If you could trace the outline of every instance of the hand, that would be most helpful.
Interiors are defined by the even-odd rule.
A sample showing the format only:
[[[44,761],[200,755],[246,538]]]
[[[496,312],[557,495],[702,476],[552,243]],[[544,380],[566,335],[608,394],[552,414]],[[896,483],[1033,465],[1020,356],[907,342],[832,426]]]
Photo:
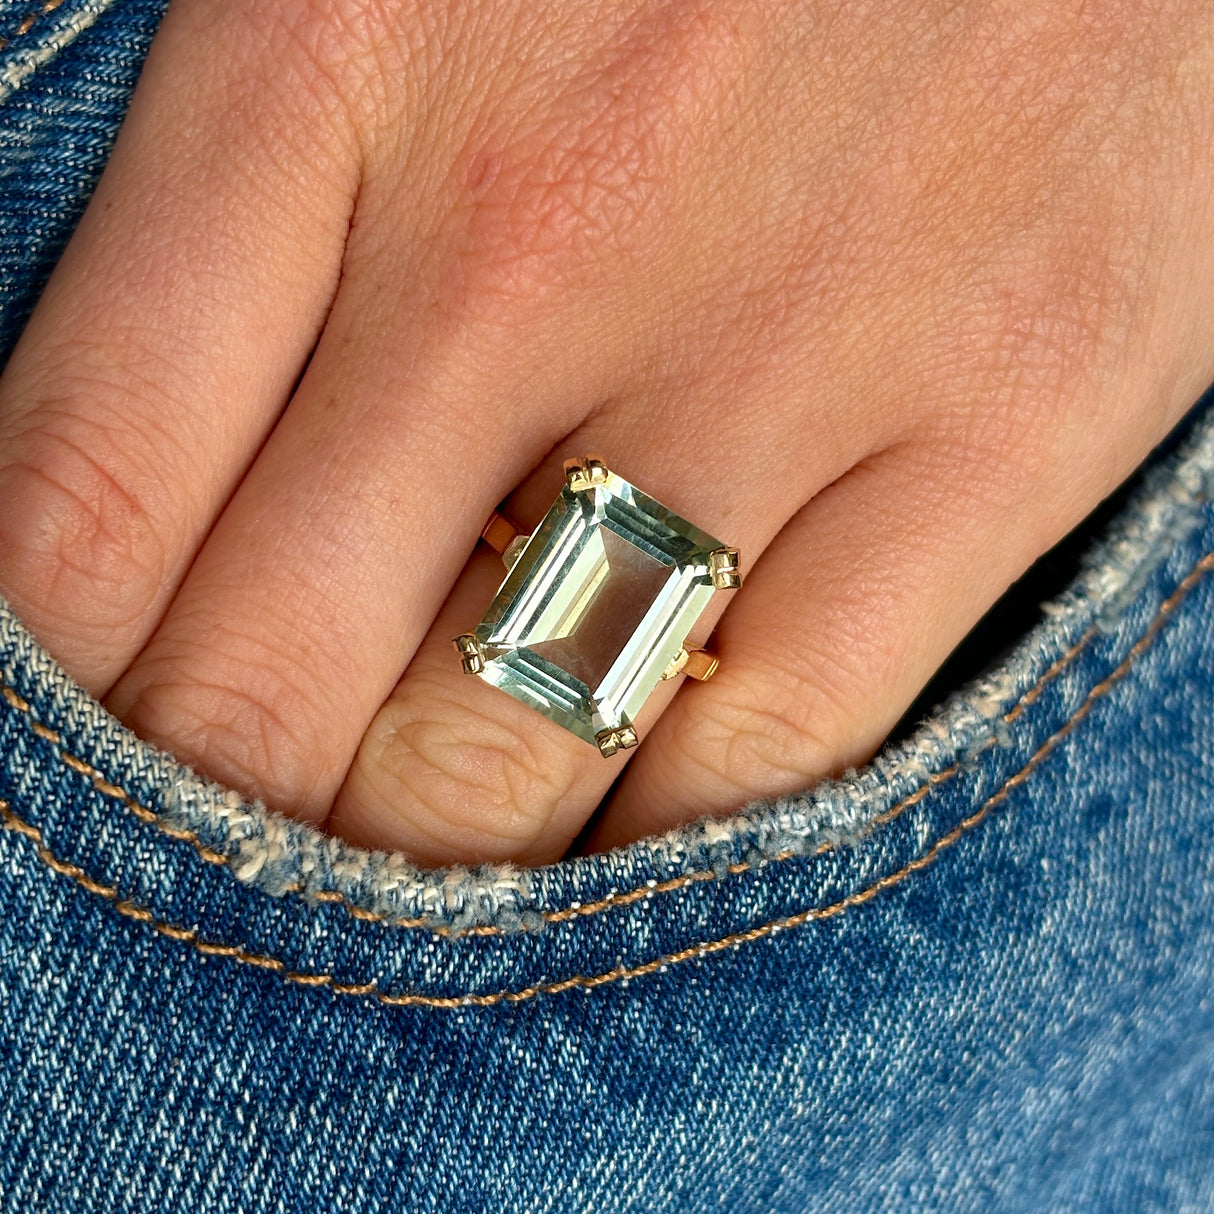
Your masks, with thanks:
[[[619,473],[742,551],[748,578],[718,627],[719,675],[681,689],[636,750],[592,838],[602,848],[799,786],[867,758],[944,657],[1009,583],[1126,476],[1214,376],[1214,14],[1206,0],[1106,3],[765,0],[485,0],[173,0],[104,178],[0,383],[0,587],[50,650],[132,727],[224,782],[363,845],[402,849],[424,865],[466,860],[553,861],[569,847],[622,767],[459,668],[449,639],[475,625],[501,576],[500,560],[474,541],[496,503],[531,526],[556,492],[562,457],[600,450]]]

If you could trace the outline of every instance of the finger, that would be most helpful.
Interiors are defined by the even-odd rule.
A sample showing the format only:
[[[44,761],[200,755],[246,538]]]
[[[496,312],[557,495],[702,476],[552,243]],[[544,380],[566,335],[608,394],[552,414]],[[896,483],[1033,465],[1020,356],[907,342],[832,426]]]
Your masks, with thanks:
[[[1071,491],[1045,480],[1030,484],[1024,475],[1023,452],[998,459],[944,455],[948,448],[929,440],[894,447],[863,463],[804,507],[769,546],[713,638],[721,662],[711,682],[687,686],[654,730],[602,813],[586,845],[588,851],[605,850],[707,815],[719,816],[759,798],[794,792],[867,760],[942,662],[987,609],[1044,549],[1081,520],[1084,502],[1098,500],[1116,481],[1080,487],[1100,460],[1075,461],[1060,442],[1055,463],[1073,474]]]
[[[562,855],[585,822],[584,802],[619,772],[628,755],[622,752],[612,764],[561,726],[477,678],[463,677],[450,638],[468,629],[492,597],[505,572],[500,556],[480,547],[410,663],[402,682],[373,720],[326,824],[326,830],[360,846],[404,851],[418,865],[441,866],[452,862],[509,859],[522,863],[544,863]]]
[[[545,357],[520,342],[512,354],[498,345],[479,356],[470,342],[453,352],[443,320],[427,319],[425,294],[410,295],[378,313],[366,302],[388,294],[365,283],[380,280],[357,253],[347,259],[343,289],[291,405],[208,539],[160,628],[109,697],[110,707],[137,731],[170,747],[198,767],[282,811],[315,821],[326,815],[365,730],[427,630],[470,552],[488,512],[588,406],[567,375],[541,382],[533,370]],[[509,444],[498,442],[501,417],[526,418]],[[407,281],[394,266],[390,280]]]
[[[483,551],[475,555],[390,698],[372,723],[327,828],[358,844],[397,847],[422,864],[508,860],[537,864],[558,859],[581,829],[633,751],[621,751],[605,760],[595,745],[482,680],[462,675],[450,638],[473,629],[505,574],[499,557]],[[815,460],[788,450],[780,435],[750,431],[750,448],[731,443],[728,431],[741,420],[722,418],[720,439],[724,449],[738,452],[731,464],[728,491],[677,448],[638,444],[633,417],[644,412],[659,433],[664,429],[660,410],[630,407],[611,418],[601,417],[563,444],[513,496],[507,508],[530,531],[565,480],[556,460],[581,443],[619,452],[613,470],[705,530],[742,550],[745,560],[760,551],[802,497],[839,471],[830,461],[846,461],[849,453],[821,451]],[[573,631],[574,644],[583,646],[586,685],[596,687],[626,643],[648,602],[622,607],[609,582],[603,590],[601,612]],[[677,690],[678,679],[657,684],[635,725],[642,739]],[[603,550],[608,577],[626,579],[641,572],[624,558],[627,541],[605,531],[621,551]],[[719,592],[696,633],[703,635],[728,602],[729,592]],[[622,630],[607,649],[586,632],[618,624]],[[653,562],[654,589],[670,575],[667,569]],[[675,404],[671,412],[684,417],[685,407]]]
[[[606,170],[597,134],[549,126],[537,133],[497,132],[509,148],[488,167],[475,139],[452,160],[440,147],[425,165],[369,162],[342,270],[342,284],[320,341],[292,403],[213,531],[162,625],[107,702],[129,725],[213,775],[286,812],[316,821],[326,814],[369,722],[402,673],[466,562],[488,511],[564,437],[613,394],[634,366],[654,362],[654,329],[629,301],[638,294],[656,318],[671,290],[667,266],[649,251],[669,245],[663,212],[652,207],[620,233],[617,174]],[[588,122],[599,122],[600,100],[587,97]],[[420,202],[405,190],[425,178]],[[611,76],[601,89],[613,96],[619,83]]]
[[[356,164],[340,112],[299,53],[283,53],[267,23],[255,26],[237,8],[213,27],[203,4],[172,9],[155,41],[128,117],[99,186],[0,383],[0,587],[42,640],[86,686],[97,692],[108,686],[144,644],[217,513],[288,396],[315,339],[335,286],[356,180]]]

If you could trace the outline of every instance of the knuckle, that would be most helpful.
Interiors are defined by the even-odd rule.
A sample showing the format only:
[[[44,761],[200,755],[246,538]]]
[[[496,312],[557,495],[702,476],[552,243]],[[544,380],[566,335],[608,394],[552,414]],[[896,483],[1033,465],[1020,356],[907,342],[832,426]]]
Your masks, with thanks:
[[[220,636],[210,635],[206,672],[185,664],[178,655],[153,657],[141,667],[134,702],[118,713],[132,729],[167,748],[213,778],[292,815],[310,820],[322,817],[340,759],[332,755],[334,736],[320,725],[324,718],[304,689],[308,684],[289,653],[259,652],[246,638],[226,644]],[[118,696],[132,694],[120,686]]]
[[[23,604],[33,605],[42,619],[92,638],[132,627],[159,599],[170,561],[162,522],[148,504],[155,496],[157,477],[142,472],[117,440],[108,434],[83,432],[80,427],[47,427],[23,436],[24,457],[0,469],[0,492],[7,503],[0,515],[0,564],[8,591]]]
[[[1090,419],[1111,416],[1119,409],[1127,371],[1126,351],[1134,349],[1147,328],[1153,293],[1151,259],[1145,240],[1125,229],[1115,238],[1116,220],[1105,223],[1079,224],[1051,236],[1041,254],[1000,257],[998,267],[982,274],[959,308],[944,343],[943,385],[922,423],[951,443],[952,458],[992,474],[991,484],[1040,485],[1059,473],[1069,438],[1082,426],[1089,434],[1088,459],[1107,460],[1116,454],[1108,443],[1117,427],[1091,434]],[[937,452],[950,450],[937,442]]]
[[[1087,403],[1095,395],[1104,365],[1125,347],[1143,284],[1134,269],[1139,257],[1113,258],[1107,245],[1074,231],[1058,241],[1059,248],[1041,265],[1022,260],[1001,269],[997,278],[984,287],[969,326],[976,326],[980,378],[986,382],[985,404],[988,414],[1003,418],[1037,412],[1056,413],[1061,406]]]
[[[919,214],[946,217],[962,278],[952,278],[949,325],[934,325],[951,396],[978,401],[984,424],[1035,415],[1045,422],[1088,414],[1103,389],[1136,361],[1127,357],[1151,333],[1169,267],[1175,266],[1177,201],[1201,172],[1197,143],[1170,111],[1179,48],[1169,23],[1141,19],[1150,7],[1108,3],[1075,10],[1035,3],[978,21],[948,104],[966,107],[971,119],[962,161],[949,161]],[[1066,75],[1049,80],[1062,61],[1069,63]],[[973,108],[974,90],[982,90],[983,106]]]
[[[382,90],[379,86],[383,47],[391,41],[392,24],[385,5],[374,0],[296,0],[277,13],[277,28],[272,43],[284,43],[283,50],[302,65],[302,73],[317,96],[357,109],[360,103],[381,98]]]
[[[232,70],[231,59],[218,62],[231,108],[259,115],[259,125],[280,140],[286,132],[308,132],[317,127],[331,137],[334,130],[381,117],[392,78],[400,75],[387,61],[391,49],[410,25],[397,10],[405,6],[386,0],[282,0],[269,4],[255,0],[196,0],[189,17],[170,27],[182,43],[224,40],[240,69]],[[276,108],[266,103],[267,90],[283,98]],[[317,139],[314,144],[320,149],[326,140]]]
[[[713,763],[716,774],[743,789],[750,795],[758,795],[778,787],[803,784],[814,774],[824,774],[832,765],[831,749],[821,737],[809,731],[804,707],[793,703],[787,698],[759,700],[748,697],[717,700],[705,714],[717,741]]]
[[[862,757],[851,752],[861,724],[854,719],[856,668],[853,662],[824,657],[811,671],[783,669],[768,672],[763,678],[726,679],[724,670],[705,691],[697,708],[695,726],[677,731],[671,740],[686,762],[738,791],[739,801],[800,789]]]
[[[511,859],[525,854],[539,839],[559,803],[570,793],[575,781],[575,765],[564,748],[538,745],[499,716],[453,697],[440,681],[421,677],[410,688],[408,696],[396,696],[382,708],[366,734],[356,763],[359,774],[383,811],[407,820],[412,828],[450,848],[489,859]]]
[[[732,694],[720,695],[720,689],[712,689],[717,693],[699,696],[694,723],[673,732],[667,740],[670,749],[661,756],[661,764],[675,773],[697,772],[736,790],[736,800],[740,804],[762,793],[769,793],[788,780],[794,765],[791,760],[793,742],[799,747],[802,740],[790,721],[771,703],[750,706]]]
[[[689,148],[711,139],[731,101],[744,56],[744,39],[722,4],[661,5],[648,17],[618,30],[604,47],[582,52],[583,66],[562,81],[537,115],[533,106],[521,114],[499,105],[496,126],[478,131],[454,166],[465,241],[461,262],[478,293],[489,298],[535,300],[537,287],[566,288],[590,267],[612,275],[650,265],[670,237]]]
[[[496,147],[491,145],[476,152],[468,169],[473,197],[465,203],[457,285],[453,284],[470,311],[489,319],[514,319],[519,303],[531,314],[555,293],[571,287],[585,289],[585,270],[612,274],[612,262],[644,250],[659,222],[661,184],[647,175],[641,163],[647,152],[638,146],[620,147],[620,132],[544,132],[543,145]]]

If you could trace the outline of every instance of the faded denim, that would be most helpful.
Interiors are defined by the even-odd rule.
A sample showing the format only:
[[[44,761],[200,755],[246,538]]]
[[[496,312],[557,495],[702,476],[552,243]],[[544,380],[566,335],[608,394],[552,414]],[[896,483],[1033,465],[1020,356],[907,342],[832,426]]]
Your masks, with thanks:
[[[610,853],[536,869],[417,871],[398,856],[363,852],[239,800],[129,734],[69,681],[5,607],[0,610],[0,1207],[6,1211],[416,1211],[586,1214],[880,1210],[1211,1211],[1214,1188],[1214,404],[1204,404],[1141,481],[1073,582],[1004,658],[942,703],[916,731],[846,778]],[[7,351],[96,178],[162,6],[159,0],[70,0],[45,12],[0,0],[0,336]]]

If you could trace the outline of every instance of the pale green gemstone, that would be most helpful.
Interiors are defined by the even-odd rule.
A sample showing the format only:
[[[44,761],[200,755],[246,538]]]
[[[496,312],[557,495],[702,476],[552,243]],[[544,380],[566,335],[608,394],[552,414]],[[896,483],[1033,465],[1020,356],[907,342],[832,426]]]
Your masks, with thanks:
[[[722,544],[616,475],[609,472],[605,483],[577,492],[564,488],[529,540],[474,633],[484,652],[483,678],[589,742],[603,729],[630,726],[714,594],[708,555]]]

